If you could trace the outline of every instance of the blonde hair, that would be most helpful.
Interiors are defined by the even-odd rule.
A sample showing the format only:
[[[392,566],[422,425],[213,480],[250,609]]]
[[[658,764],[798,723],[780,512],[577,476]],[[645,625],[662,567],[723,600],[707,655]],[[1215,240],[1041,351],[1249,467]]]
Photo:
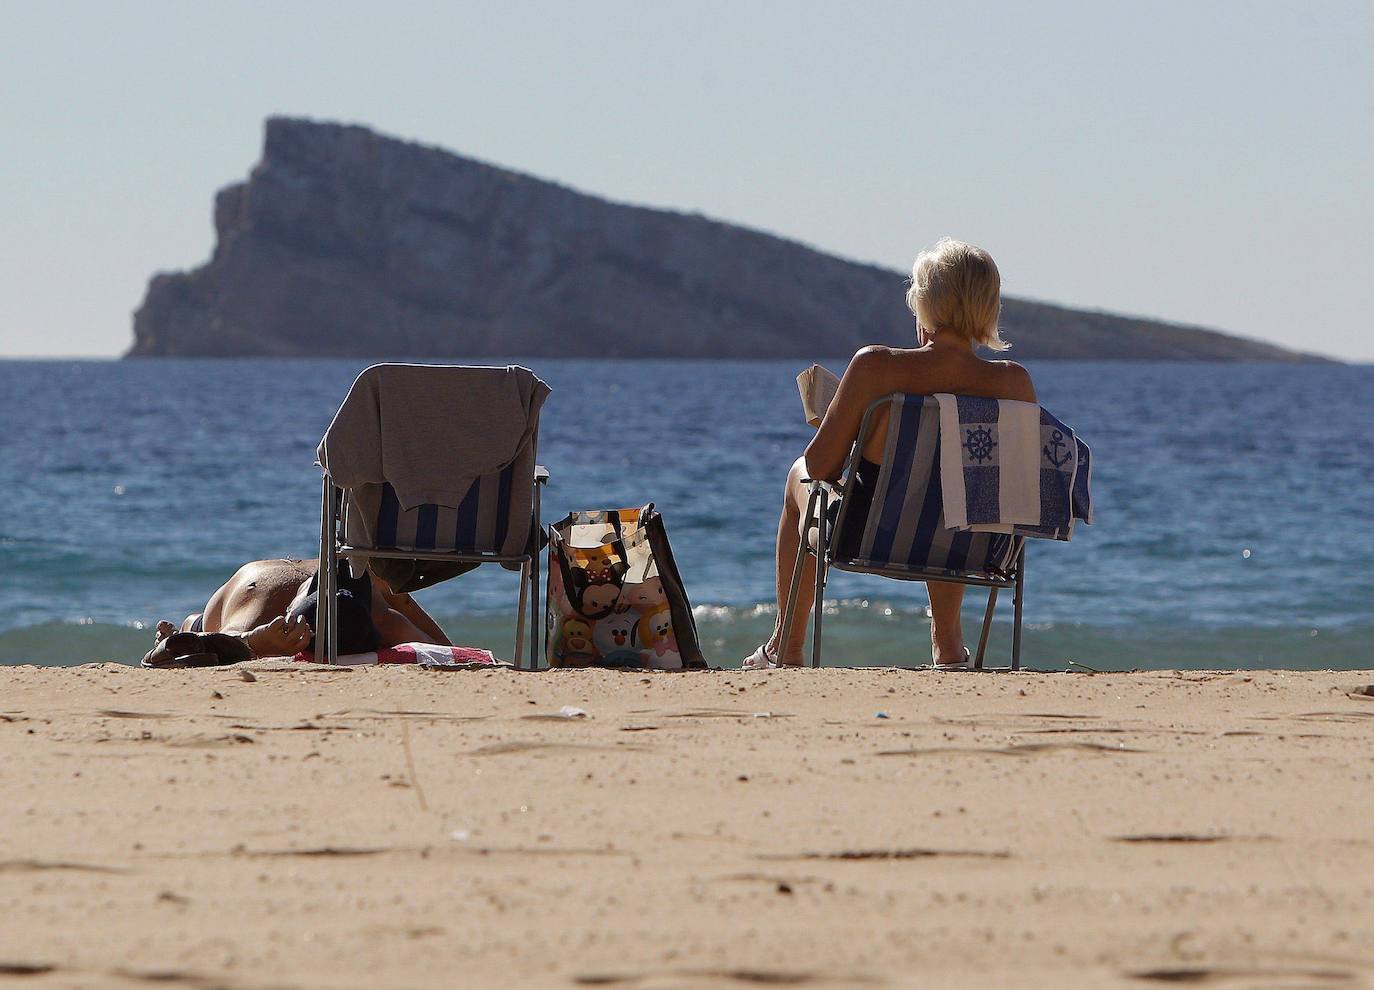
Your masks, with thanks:
[[[1000,338],[998,324],[1000,309],[1000,274],[994,261],[986,251],[958,240],[946,237],[918,255],[913,266],[910,287],[906,297],[908,307],[929,332],[951,332],[972,342],[997,351],[1004,351],[1010,346]]]

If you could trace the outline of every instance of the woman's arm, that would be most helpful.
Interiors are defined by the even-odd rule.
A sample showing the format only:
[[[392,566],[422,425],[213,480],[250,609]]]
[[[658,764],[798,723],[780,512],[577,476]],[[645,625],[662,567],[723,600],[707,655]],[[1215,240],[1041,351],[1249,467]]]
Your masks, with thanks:
[[[828,408],[816,435],[806,449],[804,456],[808,477],[819,480],[834,480],[840,477],[852,445],[857,438],[865,410],[875,397],[885,393],[886,371],[888,348],[869,345],[857,352],[842,377],[835,397]]]

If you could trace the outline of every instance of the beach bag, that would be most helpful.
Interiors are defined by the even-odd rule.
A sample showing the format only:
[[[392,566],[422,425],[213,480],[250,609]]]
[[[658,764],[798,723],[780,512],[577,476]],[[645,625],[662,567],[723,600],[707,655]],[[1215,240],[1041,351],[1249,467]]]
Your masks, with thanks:
[[[674,560],[661,516],[650,503],[642,508],[575,512],[550,526],[546,624],[547,662],[552,667],[611,667],[664,669],[705,668],[691,608]]]

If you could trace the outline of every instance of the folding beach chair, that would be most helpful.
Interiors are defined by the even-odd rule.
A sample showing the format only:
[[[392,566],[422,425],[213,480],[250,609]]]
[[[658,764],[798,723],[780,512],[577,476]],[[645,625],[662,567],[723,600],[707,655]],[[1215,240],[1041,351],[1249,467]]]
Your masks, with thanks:
[[[806,513],[808,539],[802,539],[794,569],[783,628],[789,630],[807,554],[816,558],[816,592],[812,637],[812,667],[821,665],[823,594],[829,568],[902,580],[947,582],[990,589],[973,667],[983,669],[985,650],[1000,589],[1013,589],[1014,615],[1011,670],[1019,670],[1025,573],[1025,538],[1008,534],[958,531],[946,528],[940,474],[940,414],[938,401],[932,396],[893,394],[874,401],[867,409],[839,486],[806,478],[810,493]],[[850,512],[851,500],[842,497],[854,476],[870,425],[885,406],[889,413],[884,459],[868,513]],[[839,501],[838,513],[832,510],[833,501]],[[836,552],[843,545],[849,552]]]
[[[321,445],[323,465],[319,603],[315,649],[316,659],[333,665],[338,657],[337,568],[340,560],[414,561],[421,575],[413,586],[423,587],[490,562],[521,573],[514,660],[518,667],[527,654],[530,670],[539,666],[541,625],[539,552],[541,547],[540,491],[550,476],[536,461],[539,408],[549,389],[527,369],[448,366],[405,366],[408,383],[420,385],[426,395],[423,413],[408,406],[405,395],[388,397],[385,410],[387,436],[401,434],[420,449],[439,449],[433,436],[437,429],[446,437],[469,435],[463,427],[476,415],[466,396],[480,376],[516,375],[522,392],[537,395],[522,424],[526,441],[514,458],[501,469],[475,477],[456,506],[431,503],[403,507],[387,470],[388,460],[383,451],[376,452],[380,473],[364,484],[341,488],[331,475],[324,452],[328,443],[352,439],[334,436],[338,417]],[[397,366],[377,365],[362,372],[354,390],[372,374]],[[434,415],[437,395],[450,407],[437,424]],[[526,604],[532,630],[526,651]],[[378,436],[367,435],[364,441],[378,443]]]

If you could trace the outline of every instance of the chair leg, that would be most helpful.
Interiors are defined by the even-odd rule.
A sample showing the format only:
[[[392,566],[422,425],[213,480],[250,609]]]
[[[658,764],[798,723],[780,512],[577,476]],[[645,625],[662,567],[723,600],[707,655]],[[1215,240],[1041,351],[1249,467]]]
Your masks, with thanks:
[[[338,620],[338,587],[337,572],[339,564],[337,532],[339,519],[339,501],[337,495],[337,490],[331,480],[330,487],[330,533],[327,575],[327,596],[317,600],[317,615],[320,601],[326,602],[327,649],[327,663],[334,665],[338,663],[339,649]]]
[[[528,600],[531,563],[527,561],[521,564],[520,575],[520,587],[519,602],[517,610],[517,624],[514,660],[517,669],[522,666],[525,652],[525,633],[526,613]]]
[[[533,494],[533,508],[535,537],[532,550],[531,602],[530,618],[531,622],[531,642],[529,660],[529,669],[538,670],[543,647],[544,625],[543,609],[541,607],[541,556],[540,540],[543,535],[541,504],[541,486],[536,483]]]
[[[799,542],[797,555],[786,605],[783,611],[779,649],[785,648],[786,640],[795,612],[796,597],[799,591],[806,555],[809,551],[808,542],[805,536],[817,498],[817,493],[812,491],[804,518],[803,537]]]
[[[541,634],[543,628],[541,602],[541,563],[537,544],[531,565],[530,591],[531,595],[530,618],[531,629],[528,665],[530,670],[538,670],[541,647]]]
[[[817,535],[816,564],[811,667],[816,668],[820,666],[822,645],[822,620],[826,562],[828,558],[827,545],[827,522],[828,496],[822,488],[819,492],[819,511],[817,517]]]
[[[1025,573],[1025,549],[1023,545],[1018,562],[1016,582],[1014,592],[1014,625],[1011,670],[1020,670],[1020,657],[1021,647]]]
[[[320,590],[322,590],[331,532],[330,518],[331,512],[330,478],[326,475],[322,479],[320,519],[320,540],[318,560]],[[327,634],[320,621],[321,613],[317,603],[314,642],[314,655],[316,663],[327,663]],[[317,597],[317,602],[323,599]]]
[[[989,595],[974,663],[974,669],[983,670],[985,652],[999,591],[998,587],[991,587],[989,591]]]
[[[339,663],[339,553],[338,530],[339,525],[338,504],[338,490],[331,485],[334,494],[334,515],[330,515],[330,612],[330,664]],[[351,566],[346,559],[342,566]]]

